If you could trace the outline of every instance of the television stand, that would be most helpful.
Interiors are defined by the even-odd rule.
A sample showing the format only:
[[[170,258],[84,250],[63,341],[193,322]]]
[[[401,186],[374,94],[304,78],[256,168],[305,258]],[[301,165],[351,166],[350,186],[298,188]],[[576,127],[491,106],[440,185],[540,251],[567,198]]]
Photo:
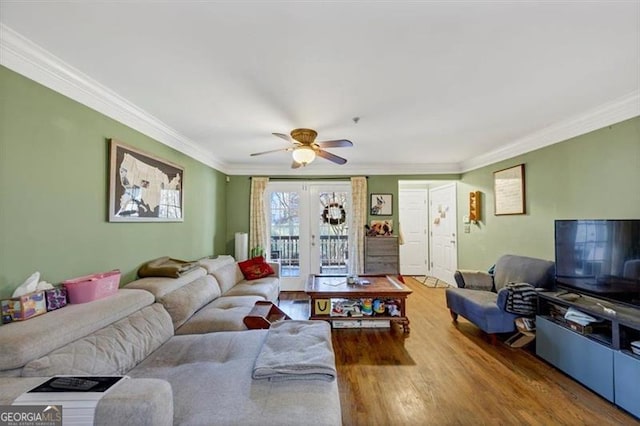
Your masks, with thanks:
[[[566,299],[566,292],[539,292],[538,297],[538,305],[536,319],[536,354],[540,357],[592,390],[640,419],[640,395],[637,391],[637,384],[640,380],[640,356],[633,352],[631,343],[640,340],[640,309],[607,301],[599,298],[583,294],[573,300]],[[564,314],[570,308],[575,308],[597,320],[587,325],[578,324],[564,318]]]

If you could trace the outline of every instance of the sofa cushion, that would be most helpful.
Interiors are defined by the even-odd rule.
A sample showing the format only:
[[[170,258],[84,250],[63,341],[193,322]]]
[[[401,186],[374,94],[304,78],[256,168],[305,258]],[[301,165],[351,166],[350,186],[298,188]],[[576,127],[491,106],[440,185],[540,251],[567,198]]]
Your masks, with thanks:
[[[259,296],[223,296],[213,301],[194,314],[189,320],[176,330],[176,334],[197,334],[222,331],[233,331],[246,330],[243,320],[245,316],[249,314],[256,302],[265,298]]]
[[[233,263],[227,264],[215,270],[213,274],[217,281],[220,286],[221,291],[223,295],[225,294],[233,287],[239,282],[244,279],[241,270],[235,262]]]
[[[265,299],[273,302],[277,300],[279,295],[279,279],[276,277],[271,276],[251,281],[242,281],[237,284],[226,293],[225,296],[234,296],[253,295],[260,296]]]
[[[197,311],[220,295],[220,289],[216,284],[214,278],[209,275],[205,275],[182,287],[157,299],[165,307],[172,319],[175,330],[182,325]]]
[[[146,291],[138,290],[125,290],[121,289],[115,295],[82,304],[72,304],[26,321],[10,323],[0,327],[0,339],[2,346],[0,353],[0,370],[8,370],[22,367],[29,362],[63,346],[87,335],[125,317],[154,302],[153,295]]]
[[[179,278],[157,277],[149,277],[136,280],[124,286],[126,289],[140,289],[148,291],[154,295],[156,299],[164,296],[194,281],[200,277],[207,275],[207,271],[203,268],[196,268],[196,269],[180,276]]]
[[[266,277],[275,273],[271,266],[266,262],[262,256],[258,256],[239,263],[237,263],[243,275],[246,280],[253,280]]]
[[[513,331],[515,328],[514,321],[519,315],[512,314],[500,309],[497,303],[498,294],[489,291],[458,288],[450,288],[445,291],[447,307],[454,312],[464,317],[487,333],[504,333]]]
[[[215,258],[206,258],[198,260],[198,264],[204,268],[209,274],[213,274],[214,271],[226,265],[236,263],[235,259],[230,255],[220,255]]]
[[[42,377],[63,374],[109,375],[124,374],[143,360],[170,338],[173,334],[173,327],[170,317],[162,305],[156,303],[131,314],[120,320],[71,343],[25,365],[22,375],[26,377],[38,376]]]
[[[341,411],[337,380],[330,382],[318,380],[294,380],[279,382],[264,380],[253,380],[251,376],[257,356],[269,330],[246,330],[237,332],[225,332],[175,336],[128,373],[132,377],[158,378],[169,381],[174,392],[174,425],[277,425],[281,426],[310,424],[341,425]]]

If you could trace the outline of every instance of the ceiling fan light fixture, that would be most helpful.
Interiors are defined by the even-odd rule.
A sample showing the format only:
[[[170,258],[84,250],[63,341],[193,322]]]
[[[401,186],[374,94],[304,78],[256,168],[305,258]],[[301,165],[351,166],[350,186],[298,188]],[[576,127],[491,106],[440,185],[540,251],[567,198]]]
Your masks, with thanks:
[[[315,159],[316,155],[315,151],[309,146],[301,146],[294,149],[292,153],[293,159],[296,162],[305,166],[310,163]]]

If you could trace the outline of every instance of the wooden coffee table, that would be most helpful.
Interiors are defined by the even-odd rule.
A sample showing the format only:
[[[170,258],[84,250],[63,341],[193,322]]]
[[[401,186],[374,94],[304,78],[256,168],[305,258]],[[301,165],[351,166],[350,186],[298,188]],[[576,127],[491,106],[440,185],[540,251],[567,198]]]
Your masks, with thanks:
[[[366,285],[354,284],[347,284],[347,276],[311,274],[308,278],[304,292],[310,297],[310,319],[314,320],[341,321],[388,321],[397,323],[402,326],[404,333],[410,333],[409,322],[406,312],[406,297],[413,292],[394,276],[360,276],[360,280],[367,280],[370,284]],[[382,312],[359,316],[340,316],[332,315],[332,306],[341,299],[348,303],[356,304],[368,299],[372,301],[377,300],[383,303],[387,308]],[[389,310],[394,305],[397,309]]]

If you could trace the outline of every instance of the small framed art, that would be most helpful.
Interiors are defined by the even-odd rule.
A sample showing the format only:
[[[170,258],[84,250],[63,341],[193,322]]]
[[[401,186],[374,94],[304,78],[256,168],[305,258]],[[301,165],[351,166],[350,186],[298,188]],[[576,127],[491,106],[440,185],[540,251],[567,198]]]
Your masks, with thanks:
[[[370,193],[370,214],[372,215],[379,216],[392,215],[393,209],[393,195],[384,193]]]

